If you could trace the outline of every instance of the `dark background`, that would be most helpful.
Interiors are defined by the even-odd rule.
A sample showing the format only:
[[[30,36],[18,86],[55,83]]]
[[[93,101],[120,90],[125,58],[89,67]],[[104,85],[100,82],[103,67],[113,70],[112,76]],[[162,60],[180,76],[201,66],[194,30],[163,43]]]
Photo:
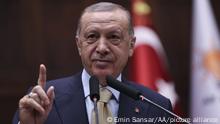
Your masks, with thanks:
[[[38,70],[41,63],[45,64],[47,68],[47,75],[48,80],[71,75],[81,70],[82,68],[80,59],[78,55],[74,38],[78,18],[83,8],[89,4],[99,1],[97,0],[1,0],[0,5],[0,124],[7,124],[11,123],[13,115],[17,108],[19,99],[23,96],[29,87],[35,84],[38,76]],[[176,84],[176,90],[180,97],[184,112],[189,114],[190,72],[191,30],[192,4],[192,0],[148,0],[150,5],[152,6],[152,17],[155,28],[160,37],[165,50],[167,54],[168,60],[170,67],[170,72]],[[220,21],[220,0],[211,0],[218,23],[218,28]],[[130,10],[131,7],[130,0],[110,0],[113,2],[121,4]]]

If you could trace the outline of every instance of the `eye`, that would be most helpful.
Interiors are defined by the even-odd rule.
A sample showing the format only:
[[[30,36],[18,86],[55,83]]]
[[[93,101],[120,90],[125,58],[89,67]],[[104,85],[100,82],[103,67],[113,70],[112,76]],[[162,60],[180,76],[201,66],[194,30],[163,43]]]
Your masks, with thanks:
[[[111,39],[115,40],[114,39],[116,40],[121,38],[117,35],[111,35]]]
[[[89,39],[93,39],[97,37],[96,36],[95,34],[89,34],[87,38]]]
[[[86,41],[89,43],[94,43],[96,40],[97,42],[98,36],[99,38],[98,34],[94,33],[89,33],[86,37]]]
[[[120,43],[121,41],[121,36],[117,34],[111,34],[108,39],[109,39],[111,43],[116,45]]]

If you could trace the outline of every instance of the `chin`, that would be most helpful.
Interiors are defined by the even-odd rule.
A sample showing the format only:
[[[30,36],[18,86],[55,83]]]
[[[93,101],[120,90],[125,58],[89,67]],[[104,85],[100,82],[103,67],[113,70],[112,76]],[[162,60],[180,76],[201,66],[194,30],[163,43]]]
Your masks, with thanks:
[[[105,79],[106,76],[108,75],[112,75],[112,71],[105,69],[97,69],[93,71],[93,74],[97,76],[98,77]]]

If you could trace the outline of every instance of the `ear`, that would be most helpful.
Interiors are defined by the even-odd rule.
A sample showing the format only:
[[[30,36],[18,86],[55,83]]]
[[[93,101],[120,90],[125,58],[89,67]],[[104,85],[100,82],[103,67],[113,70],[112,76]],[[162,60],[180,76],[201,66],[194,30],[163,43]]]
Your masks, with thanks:
[[[132,37],[132,38],[129,44],[129,56],[130,58],[133,54],[136,40],[136,37]]]
[[[81,55],[81,46],[82,46],[78,36],[76,36],[75,39],[77,46],[80,57]]]

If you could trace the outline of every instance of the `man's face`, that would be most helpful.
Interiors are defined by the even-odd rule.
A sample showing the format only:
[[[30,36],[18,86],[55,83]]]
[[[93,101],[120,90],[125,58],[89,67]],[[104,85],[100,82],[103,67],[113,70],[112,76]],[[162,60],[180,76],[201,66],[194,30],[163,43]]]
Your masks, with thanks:
[[[106,75],[111,75],[115,77],[120,74],[127,63],[129,56],[132,56],[135,41],[134,37],[129,35],[128,26],[128,20],[124,11],[116,10],[112,12],[87,12],[82,16],[81,21],[81,29],[79,34],[80,35],[76,37],[77,45],[82,62],[87,72],[91,75],[96,75],[101,82],[105,84],[105,79]]]

